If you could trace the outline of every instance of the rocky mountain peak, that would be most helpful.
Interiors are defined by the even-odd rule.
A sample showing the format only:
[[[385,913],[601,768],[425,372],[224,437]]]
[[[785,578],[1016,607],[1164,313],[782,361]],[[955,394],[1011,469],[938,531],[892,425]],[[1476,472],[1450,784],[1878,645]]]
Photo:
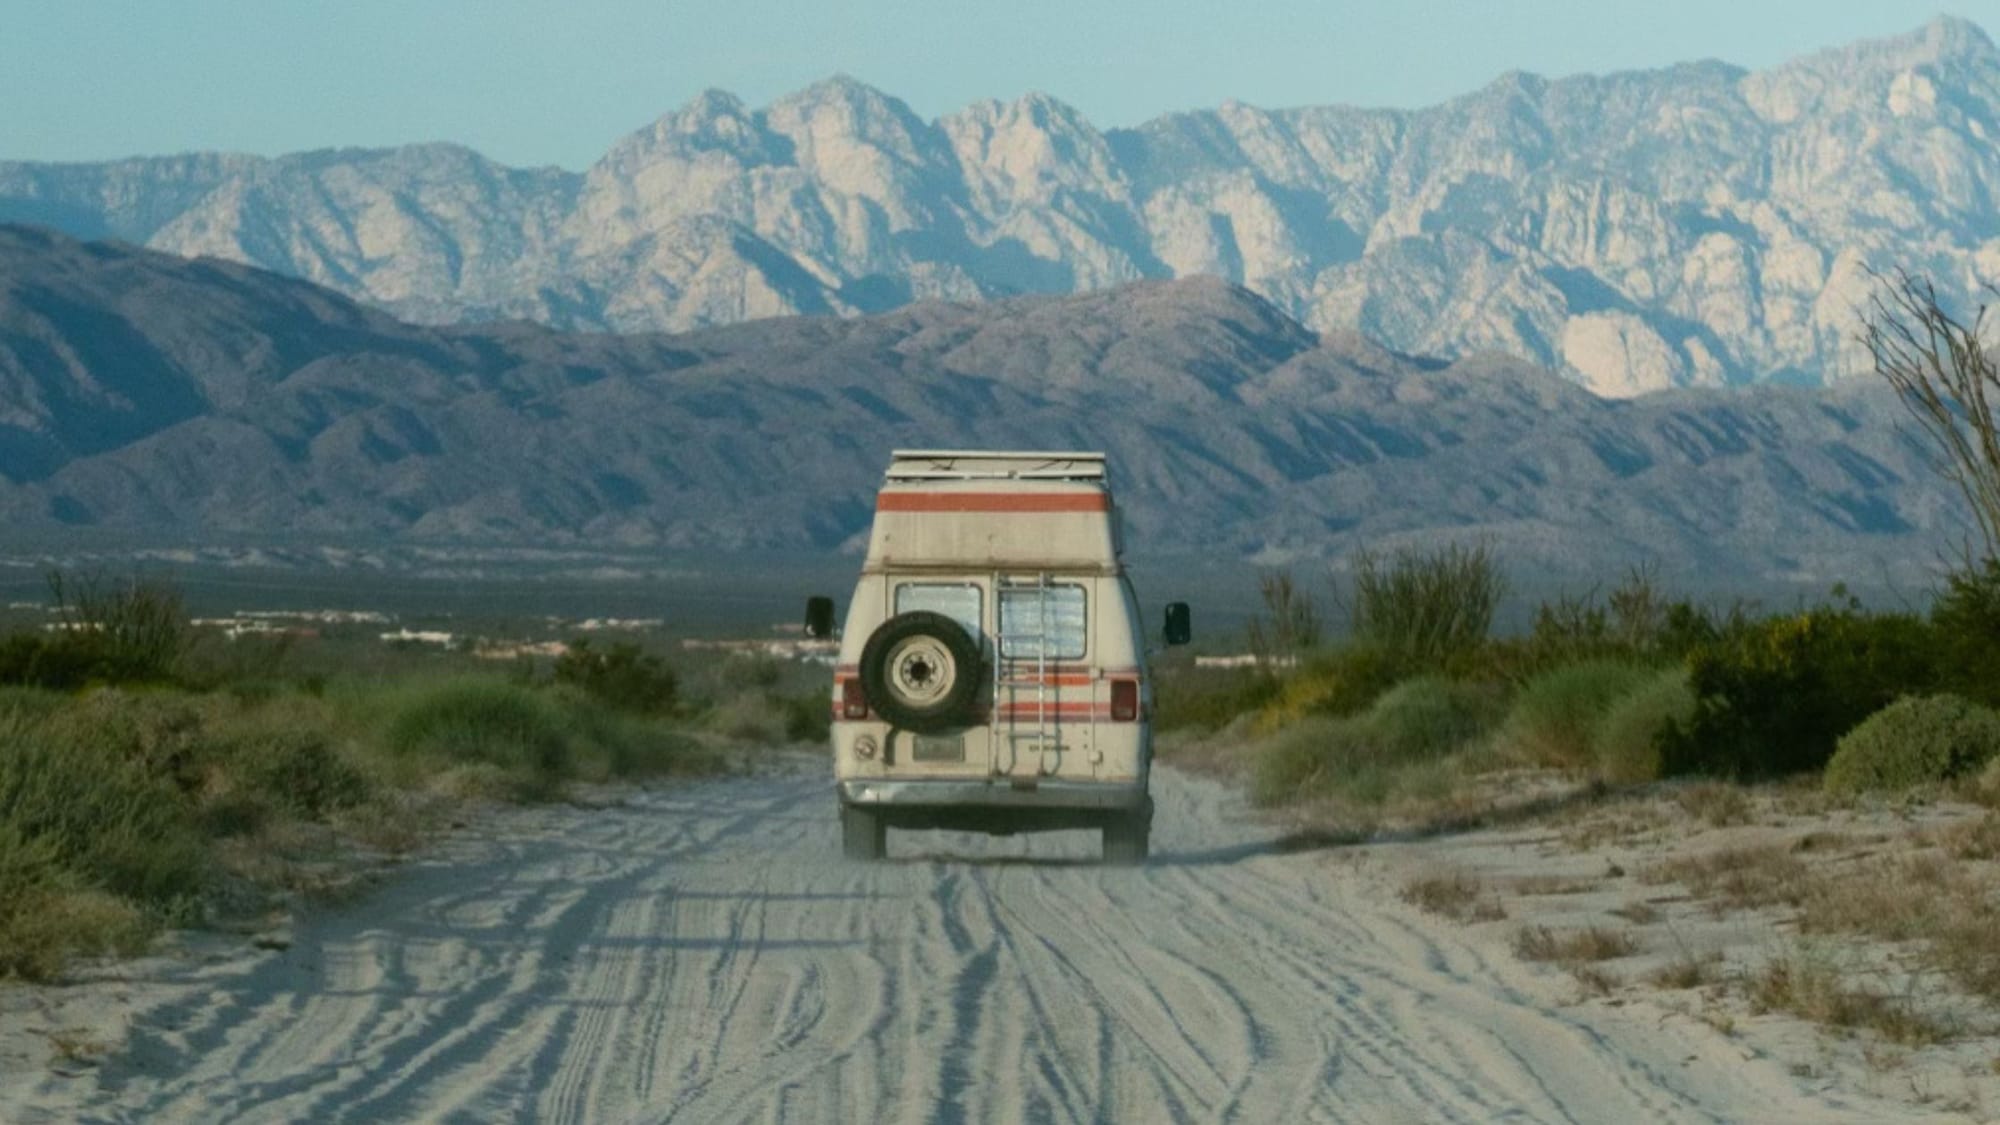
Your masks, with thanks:
[[[1398,351],[1454,357],[1495,349],[1562,370],[1599,393],[1630,395],[1674,386],[1829,381],[1853,369],[1854,310],[1866,298],[1867,267],[1900,266],[1933,275],[1956,302],[2000,276],[2000,52],[1975,24],[1943,17],[1905,35],[1818,52],[1756,73],[1714,62],[1555,80],[1511,72],[1436,107],[1392,111],[1333,106],[1264,110],[1234,102],[1107,132],[1048,94],[984,101],[927,123],[899,99],[841,75],[757,109],[712,90],[623,140],[585,176],[511,172],[450,150],[339,151],[273,161],[183,157],[86,165],[0,164],[0,217],[245,261],[312,279],[422,321],[526,316],[562,327],[683,329],[772,314],[875,312],[913,301],[1086,291],[1141,279],[1211,274],[1250,289],[1314,331],[1357,330]]]

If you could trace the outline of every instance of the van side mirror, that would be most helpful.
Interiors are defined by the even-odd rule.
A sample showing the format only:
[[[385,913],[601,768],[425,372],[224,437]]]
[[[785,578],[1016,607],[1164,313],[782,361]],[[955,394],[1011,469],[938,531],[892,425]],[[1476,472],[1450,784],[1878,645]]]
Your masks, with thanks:
[[[1169,646],[1183,645],[1190,642],[1192,635],[1191,610],[1186,602],[1175,602],[1167,605],[1165,609],[1164,634],[1165,644]]]
[[[808,636],[815,639],[824,639],[832,636],[834,628],[834,603],[832,598],[825,596],[813,596],[808,599],[805,620],[805,631]]]

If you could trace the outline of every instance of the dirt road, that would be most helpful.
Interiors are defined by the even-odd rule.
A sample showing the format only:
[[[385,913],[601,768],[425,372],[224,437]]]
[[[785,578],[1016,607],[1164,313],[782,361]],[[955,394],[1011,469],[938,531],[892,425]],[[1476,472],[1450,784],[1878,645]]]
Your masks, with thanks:
[[[830,787],[822,774],[802,772],[640,794],[617,808],[512,810],[357,904],[302,919],[287,951],[174,964],[130,991],[129,1024],[116,1047],[87,1071],[0,1074],[0,1120],[621,1122],[1414,1121],[1880,1121],[1881,1105],[1832,1103],[1708,1027],[1650,1012],[1569,1005],[1575,988],[1371,892],[1338,852],[1279,854],[1224,788],[1166,771],[1157,777],[1156,861],[1140,870],[1095,867],[1093,835],[991,839],[933,834],[891,835],[891,862],[866,867],[841,860]]]

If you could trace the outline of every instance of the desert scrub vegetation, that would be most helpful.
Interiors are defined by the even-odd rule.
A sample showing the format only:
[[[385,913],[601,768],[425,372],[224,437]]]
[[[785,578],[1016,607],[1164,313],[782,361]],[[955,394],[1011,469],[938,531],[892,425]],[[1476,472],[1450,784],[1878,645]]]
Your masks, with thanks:
[[[1361,714],[1339,717],[1315,716],[1282,728],[1264,744],[1255,762],[1253,796],[1264,805],[1304,799],[1332,799],[1359,806],[1381,806],[1397,799],[1437,795],[1450,788],[1449,774],[1462,764],[1454,760],[1479,742],[1496,721],[1501,710],[1494,694],[1483,686],[1434,677],[1410,679],[1384,692]]]
[[[1348,610],[1349,635],[1328,642],[1300,585],[1264,579],[1263,649],[1279,636],[1294,648],[1236,673],[1227,691],[1207,690],[1184,703],[1200,730],[1248,733],[1246,759],[1256,800],[1267,805],[1332,802],[1365,811],[1479,789],[1487,775],[1526,768],[1581,782],[1629,786],[1680,776],[1734,782],[1802,778],[1824,783],[1830,801],[1859,790],[1896,792],[1948,782],[1973,799],[2000,801],[2000,787],[1980,771],[2000,754],[2000,727],[1979,720],[2000,690],[2000,563],[1966,564],[1948,577],[1929,611],[1872,612],[1842,587],[1783,612],[1761,613],[1744,601],[1715,607],[1668,595],[1648,567],[1634,568],[1609,590],[1542,602],[1518,635],[1491,635],[1495,606],[1507,583],[1498,558],[1483,548],[1362,554],[1350,565],[1352,590],[1333,599]],[[1403,713],[1403,699],[1435,700],[1445,689],[1483,702],[1457,729],[1414,734],[1434,711]],[[1858,748],[1828,771],[1844,738]],[[1908,702],[1947,694],[1959,703]],[[1176,685],[1163,677],[1161,697],[1170,700]],[[1250,715],[1245,732],[1232,715]]]
[[[726,764],[722,742],[705,728],[707,717],[752,693],[761,705],[783,704],[783,674],[724,669],[688,693],[676,669],[634,643],[576,644],[557,660],[503,667],[454,652],[413,652],[300,638],[228,638],[193,627],[174,588],[153,581],[85,582],[53,577],[54,625],[0,634],[0,977],[49,978],[74,957],[136,950],[163,928],[220,921],[274,895],[318,889],[321,871],[340,855],[391,854],[407,848],[465,799],[538,800],[560,796],[573,783],[713,771]]]
[[[1823,775],[1826,789],[1833,793],[1899,792],[1974,775],[2000,752],[2000,713],[1951,695],[1905,697],[1874,713],[1840,739]]]

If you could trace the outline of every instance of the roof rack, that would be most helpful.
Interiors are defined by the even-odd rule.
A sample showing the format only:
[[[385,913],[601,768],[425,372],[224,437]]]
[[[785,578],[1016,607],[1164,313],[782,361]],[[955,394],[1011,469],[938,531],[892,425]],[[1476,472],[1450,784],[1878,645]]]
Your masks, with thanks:
[[[1106,479],[1105,453],[1097,452],[948,450],[895,450],[886,477],[892,481],[993,479],[1076,481],[1102,481]]]

